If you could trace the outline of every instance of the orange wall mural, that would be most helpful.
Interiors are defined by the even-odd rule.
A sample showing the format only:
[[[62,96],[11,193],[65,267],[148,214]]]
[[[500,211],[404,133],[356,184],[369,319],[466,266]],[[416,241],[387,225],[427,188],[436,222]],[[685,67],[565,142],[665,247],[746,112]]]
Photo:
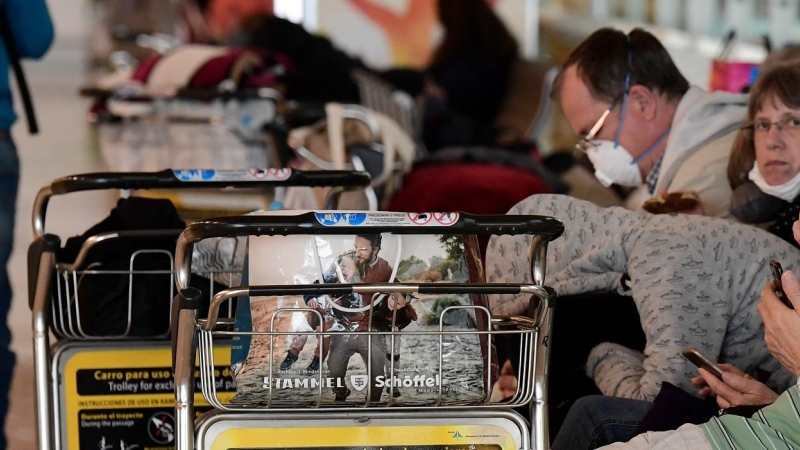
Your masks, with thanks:
[[[403,66],[420,68],[426,66],[434,49],[439,28],[437,8],[437,0],[318,0],[319,16],[319,31],[329,37],[338,45],[369,63],[379,66]],[[486,0],[499,10],[498,5],[521,4],[526,0]]]
[[[421,67],[425,65],[433,49],[433,43],[431,37],[438,22],[435,0],[408,0],[406,9],[401,15],[386,7],[374,3],[370,0],[348,0],[352,5],[366,18],[384,30],[389,44],[393,62],[399,66]]]

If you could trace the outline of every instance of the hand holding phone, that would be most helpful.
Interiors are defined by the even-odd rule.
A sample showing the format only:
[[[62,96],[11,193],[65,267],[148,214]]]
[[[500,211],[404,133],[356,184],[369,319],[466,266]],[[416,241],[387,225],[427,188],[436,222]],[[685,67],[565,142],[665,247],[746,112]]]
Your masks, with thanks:
[[[783,274],[783,270],[781,264],[775,260],[771,260],[769,264],[772,272],[774,292],[784,305],[791,309],[795,309],[791,302],[788,298],[783,290],[781,279],[781,275]]]
[[[699,368],[703,368],[716,377],[721,380],[722,378],[723,370],[718,366],[712,362],[692,346],[682,351],[683,356]]]

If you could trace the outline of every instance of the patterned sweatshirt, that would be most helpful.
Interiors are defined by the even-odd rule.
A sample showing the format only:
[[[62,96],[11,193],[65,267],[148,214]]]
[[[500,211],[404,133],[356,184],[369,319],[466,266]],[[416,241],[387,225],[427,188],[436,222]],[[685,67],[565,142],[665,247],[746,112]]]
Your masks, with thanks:
[[[612,343],[599,344],[591,351],[585,370],[605,395],[653,401],[663,381],[668,381],[690,392],[695,392],[689,381],[698,371],[681,356],[682,348],[695,347],[712,360],[730,363],[749,373],[761,368],[773,374],[767,384],[780,393],[796,380],[769,352],[764,342],[763,324],[756,310],[762,288],[770,278],[769,260],[776,259],[789,269],[799,266],[800,251],[784,241],[762,230],[721,219],[690,215],[652,215],[619,208],[601,208],[585,201],[558,195],[535,195],[517,204],[508,214],[533,214],[554,216],[565,224],[565,235],[549,244],[546,283],[563,295],[615,290],[634,299],[647,340],[643,354]],[[486,261],[489,282],[530,282],[529,255],[530,236],[493,236],[489,244]],[[527,296],[500,295],[490,298],[491,310],[497,314],[520,314],[526,310]],[[564,303],[557,313],[569,314]],[[620,281],[626,273],[631,279],[624,284]]]

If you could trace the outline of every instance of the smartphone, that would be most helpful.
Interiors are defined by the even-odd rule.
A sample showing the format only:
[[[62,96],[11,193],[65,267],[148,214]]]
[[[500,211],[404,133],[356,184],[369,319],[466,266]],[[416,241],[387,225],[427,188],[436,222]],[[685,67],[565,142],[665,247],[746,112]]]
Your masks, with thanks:
[[[723,371],[720,367],[713,363],[693,347],[683,349],[682,353],[684,357],[698,367],[706,370],[721,380]]]
[[[780,299],[782,303],[791,309],[794,309],[793,305],[786,296],[784,292],[782,287],[781,276],[783,272],[782,266],[779,262],[775,260],[771,260],[769,264],[772,272],[773,280],[773,285],[776,296]]]

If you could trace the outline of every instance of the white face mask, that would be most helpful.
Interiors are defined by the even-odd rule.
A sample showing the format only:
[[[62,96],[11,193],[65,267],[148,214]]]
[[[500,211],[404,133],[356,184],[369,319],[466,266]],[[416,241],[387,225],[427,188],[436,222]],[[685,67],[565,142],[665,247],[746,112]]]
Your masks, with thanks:
[[[781,199],[788,202],[792,202],[800,193],[800,172],[787,182],[780,185],[769,185],[760,172],[757,163],[754,163],[754,167],[748,174],[749,179],[753,181],[761,191],[767,194]]]
[[[586,151],[588,157],[592,163],[595,170],[595,175],[602,185],[608,187],[613,184],[628,187],[639,187],[643,182],[638,163],[656,149],[666,139],[669,134],[671,127],[666,130],[649,148],[635,159],[619,142],[625,115],[625,110],[627,102],[627,93],[624,93],[622,99],[621,113],[614,141],[592,139],[613,107],[614,102],[594,127],[585,140],[591,143]]]
[[[630,86],[632,57],[630,37],[626,35],[628,47],[627,63],[628,67],[625,78],[620,109],[620,117],[617,127],[614,141],[593,139],[601,127],[607,116],[617,103],[615,99],[604,114],[594,126],[585,139],[591,142],[591,147],[586,150],[587,155],[592,163],[595,170],[595,176],[603,186],[608,187],[613,184],[628,187],[637,187],[643,184],[642,178],[638,163],[656,149],[668,137],[671,127],[669,127],[651,146],[635,159],[626,149],[619,144],[623,124],[627,107],[628,93]]]
[[[638,165],[634,160],[630,153],[621,146],[612,141],[602,140],[592,141],[592,147],[587,150],[587,155],[591,162],[595,170],[595,175],[602,185],[606,187],[616,184],[621,186],[632,187],[640,186],[643,182]]]

